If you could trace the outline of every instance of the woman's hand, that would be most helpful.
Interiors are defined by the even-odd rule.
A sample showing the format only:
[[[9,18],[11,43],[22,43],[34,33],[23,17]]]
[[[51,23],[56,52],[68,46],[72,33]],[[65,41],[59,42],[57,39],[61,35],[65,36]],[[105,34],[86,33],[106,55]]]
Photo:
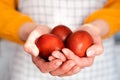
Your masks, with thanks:
[[[81,69],[85,69],[83,68],[88,67],[92,65],[94,61],[95,56],[93,56],[81,58],[73,53],[72,51],[67,48],[63,48],[62,51],[63,52],[57,51],[53,52],[52,54],[53,55],[49,57],[50,62],[51,61],[56,59],[60,59],[64,62],[63,63],[60,67],[55,70],[50,72],[51,75],[56,76],[61,76],[59,77],[64,76],[70,76],[75,74],[81,71]]]
[[[42,26],[34,28],[31,32],[28,38],[27,39],[27,40],[24,47],[25,51],[31,54],[32,54],[33,58],[32,56],[33,61],[38,68],[43,72],[49,72],[51,75],[56,76],[68,76],[73,75],[79,72],[80,72],[80,70],[84,68],[92,65],[94,61],[95,56],[99,55],[103,53],[103,47],[101,37],[105,35],[109,31],[108,29],[108,25],[105,23],[104,25],[104,21],[98,20],[99,21],[95,21],[89,24],[81,26],[79,29],[76,30],[84,30],[88,32],[92,36],[94,43],[91,47],[88,48],[86,52],[87,56],[88,57],[81,58],[76,55],[70,50],[66,48],[62,49],[62,53],[61,51],[53,51],[52,55],[50,56],[49,57],[49,62],[47,62],[43,59],[39,57],[37,57],[39,53],[39,51],[35,44],[35,40],[40,36],[46,33],[49,33],[50,31],[50,30],[47,26],[41,27]],[[97,24],[102,24],[100,25]]]
[[[50,32],[51,29],[47,26],[45,25],[37,25],[29,23],[27,23],[23,25],[20,29],[19,34],[21,39],[25,41],[24,48],[24,50],[32,56],[32,60],[34,64],[38,67],[40,71],[44,73],[52,71],[56,69],[62,64],[62,60],[58,59],[54,60],[50,62],[46,62],[45,60],[38,56],[40,52],[39,51],[35,43],[36,39],[42,35]]]
[[[91,46],[87,49],[86,53],[88,57],[91,56],[96,56],[101,54],[101,52],[102,54],[104,50],[102,40],[100,33],[100,30],[93,25],[89,24],[84,24],[86,25],[80,26],[82,27],[78,29],[81,30],[83,30],[88,32],[91,36],[93,40],[93,45]]]
[[[85,57],[81,58],[74,54],[70,49],[66,48],[62,49],[62,52],[58,51],[53,52],[51,56],[49,58],[50,61],[57,59],[61,59],[64,63],[58,68],[55,70],[50,72],[51,75],[58,76],[68,76],[73,75],[79,72],[80,72],[80,70],[86,67],[88,67],[92,65],[94,61],[95,56],[97,56],[103,53],[104,50],[102,42],[102,38],[100,38],[107,34],[108,30],[109,32],[108,28],[108,25],[103,21],[100,20],[96,21],[90,24],[86,24],[82,26],[78,29],[76,30],[82,30],[86,31],[92,36],[94,44],[88,48],[86,52],[87,56],[88,57]]]
[[[31,23],[27,23],[25,24],[20,28],[19,33],[21,39],[25,41],[24,47],[25,51],[34,56],[38,56],[39,52],[39,51],[35,43],[36,39],[39,39],[37,38],[41,36],[41,35],[49,33],[51,30],[48,26],[44,25],[36,25]]]
[[[55,70],[59,67],[61,67],[59,66],[63,63],[62,62],[60,59],[56,59],[52,61],[48,62],[46,61],[42,58],[38,56],[37,57],[33,56],[32,55],[32,60],[33,62],[42,73],[47,73]]]

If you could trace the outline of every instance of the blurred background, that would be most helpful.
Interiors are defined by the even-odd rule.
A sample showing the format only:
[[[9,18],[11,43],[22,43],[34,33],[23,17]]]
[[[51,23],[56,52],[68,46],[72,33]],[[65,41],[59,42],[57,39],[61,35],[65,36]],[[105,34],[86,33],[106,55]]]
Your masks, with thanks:
[[[119,71],[120,65],[120,61],[119,63],[120,59],[120,32],[116,34],[115,37],[115,44],[116,42],[115,50],[116,56],[117,66],[118,64],[117,68],[118,66],[118,72],[120,75],[120,69]]]
[[[116,43],[118,43],[119,45],[120,39],[120,32],[115,35],[115,39]]]

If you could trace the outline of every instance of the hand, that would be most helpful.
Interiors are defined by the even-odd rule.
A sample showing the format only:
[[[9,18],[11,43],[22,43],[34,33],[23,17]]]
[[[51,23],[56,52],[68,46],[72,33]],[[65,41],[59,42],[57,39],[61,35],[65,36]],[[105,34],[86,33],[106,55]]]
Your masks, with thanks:
[[[58,76],[67,76],[72,75],[79,72],[79,71],[85,67],[91,66],[93,64],[95,56],[99,55],[103,53],[103,47],[101,38],[100,33],[100,32],[97,28],[92,25],[84,25],[80,28],[78,29],[80,30],[84,30],[88,32],[89,32],[93,39],[94,43],[91,47],[88,48],[86,52],[87,56],[88,57],[81,58],[77,56],[70,50],[66,48],[63,49],[62,52],[57,51],[52,53],[52,57],[51,55],[49,58],[50,61],[55,59],[57,58],[61,59],[64,63],[62,66],[54,71],[49,72],[53,75]],[[64,65],[67,64],[68,61],[69,63],[69,65]],[[78,69],[73,68],[75,67]],[[71,63],[72,67],[70,65]]]
[[[38,68],[42,73],[47,73],[52,71],[58,68],[58,66],[59,68],[62,63],[63,62],[59,59],[56,59],[52,61],[48,62],[46,62],[42,57],[41,59],[38,55],[37,57],[33,56],[32,55],[32,60],[33,62]]]
[[[49,58],[50,61],[57,59],[61,59],[63,62],[63,63],[60,67],[55,70],[51,71],[50,74],[54,76],[61,76],[59,77],[66,76],[70,76],[75,74],[81,71],[81,69],[83,69],[84,68],[92,65],[94,61],[94,58],[95,56],[81,58],[76,55],[70,50],[67,48],[63,48],[61,53],[61,51],[54,51],[50,57]]]
[[[57,68],[62,64],[62,61],[59,59],[54,60],[50,62],[47,62],[43,59],[38,56],[39,55],[39,51],[35,44],[36,39],[42,35],[50,32],[50,28],[47,26],[43,25],[39,25],[39,26],[34,24],[26,23],[28,24],[24,24],[20,29],[19,34],[21,39],[25,41],[26,41],[24,45],[24,48],[26,52],[32,55],[32,60],[35,65],[40,69],[40,71],[44,73],[49,72],[56,69]]]
[[[96,56],[101,54],[101,52],[102,54],[104,50],[101,36],[101,32],[100,32],[99,28],[98,28],[95,26],[91,24],[86,24],[82,26],[77,30],[83,30],[88,32],[91,36],[93,40],[93,45],[92,46],[88,48],[86,52],[87,56]]]
[[[40,37],[42,35],[50,32],[50,28],[48,26],[44,25],[41,25],[37,26],[39,25],[35,26],[34,24],[34,29],[33,27],[31,31],[28,32],[30,33],[26,33],[29,35],[26,37],[26,41],[24,45],[24,48],[26,52],[34,56],[38,56],[39,55],[39,51],[35,43],[36,39],[38,39],[38,37]],[[32,27],[27,27],[28,29],[27,30]]]

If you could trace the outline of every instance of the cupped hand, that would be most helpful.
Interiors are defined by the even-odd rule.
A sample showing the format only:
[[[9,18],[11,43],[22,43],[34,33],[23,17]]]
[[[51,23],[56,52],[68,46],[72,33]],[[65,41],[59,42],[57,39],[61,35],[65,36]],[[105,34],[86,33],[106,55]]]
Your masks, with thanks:
[[[103,53],[104,49],[101,36],[100,33],[101,33],[99,29],[100,28],[98,28],[95,26],[90,24],[86,24],[82,26],[78,29],[80,30],[84,30],[88,32],[91,36],[93,40],[93,45],[88,48],[86,52],[87,56],[95,56],[99,55]]]
[[[70,49],[66,48],[62,49],[62,52],[58,51],[53,52],[51,56],[49,58],[50,62],[51,61],[55,59],[60,59],[64,62],[60,67],[55,70],[50,72],[51,75],[58,76],[68,76],[73,75],[79,72],[80,72],[80,70],[86,67],[88,67],[92,65],[94,61],[95,56],[102,54],[104,49],[103,46],[101,36],[99,34],[99,30],[95,27],[92,25],[87,25],[89,24],[85,25],[84,25],[80,28],[77,30],[82,30],[86,31],[92,36],[93,40],[93,45],[88,48],[86,52],[87,56],[88,57],[85,57],[81,58],[74,54]]]
[[[35,42],[38,38],[39,37],[44,34],[46,34],[50,32],[50,28],[48,26],[44,25],[40,25],[38,26],[37,26],[32,30],[27,39],[24,45],[24,50],[28,53],[34,56],[38,56],[39,55],[39,51],[35,43]]]
[[[59,66],[63,63],[62,62],[60,59],[56,59],[49,62],[38,56],[37,57],[33,56],[32,55],[32,60],[33,62],[42,73],[47,73],[57,69],[59,67],[61,67]]]
[[[32,56],[32,60],[33,62],[38,68],[41,72],[46,73],[52,71],[56,69],[62,64],[62,60],[58,59],[52,60],[54,61],[49,62],[45,60],[39,56],[38,56],[40,52],[39,51],[35,43],[35,42],[38,38],[39,37],[44,34],[50,33],[50,29],[51,30],[48,26],[44,25],[39,25],[41,26],[37,26],[33,28],[28,37],[24,45],[24,50]]]
[[[57,51],[53,52],[51,56],[49,58],[50,61],[57,59],[61,59],[63,63],[60,67],[55,70],[51,71],[50,74],[54,76],[61,76],[59,77],[64,76],[69,76],[79,73],[81,70],[82,69],[84,68],[92,65],[94,61],[94,56],[89,57],[85,57],[81,58],[73,53],[70,49],[66,48],[64,48],[63,48],[61,53],[61,51]]]

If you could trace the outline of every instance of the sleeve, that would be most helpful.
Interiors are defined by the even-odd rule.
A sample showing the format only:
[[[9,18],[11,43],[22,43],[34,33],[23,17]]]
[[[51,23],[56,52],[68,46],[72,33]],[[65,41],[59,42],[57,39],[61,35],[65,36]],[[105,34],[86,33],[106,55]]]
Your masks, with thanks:
[[[120,31],[120,19],[119,21],[120,17],[120,0],[108,0],[108,1],[105,6],[101,9],[96,11],[90,15],[86,18],[85,23],[88,23],[97,19],[101,19],[104,20],[109,24],[110,28],[109,33],[104,36],[103,38],[107,38],[113,35],[119,31]]]
[[[19,44],[23,43],[22,39],[21,41],[18,35],[18,32],[21,25],[27,22],[33,22],[33,20],[29,17],[18,12],[17,10],[10,7],[3,3],[2,2],[1,0],[0,3],[0,38],[6,39],[17,43],[21,43]]]

